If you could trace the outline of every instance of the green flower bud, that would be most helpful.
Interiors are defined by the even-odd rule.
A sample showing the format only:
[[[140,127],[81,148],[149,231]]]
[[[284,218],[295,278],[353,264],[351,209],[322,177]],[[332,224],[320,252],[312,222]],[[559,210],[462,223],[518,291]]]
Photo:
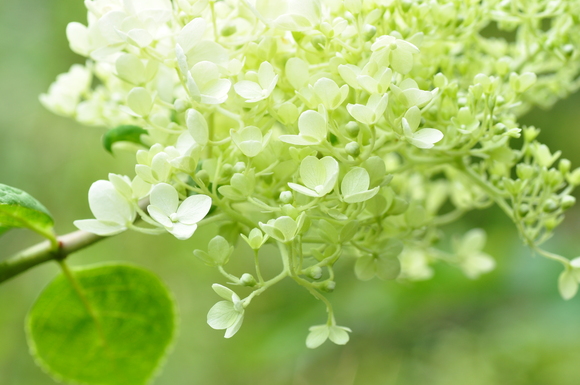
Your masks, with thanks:
[[[348,136],[352,138],[356,138],[358,135],[360,131],[360,127],[358,123],[354,121],[351,121],[346,124],[345,129]]]
[[[356,158],[356,157],[360,155],[360,145],[356,142],[350,142],[345,146],[345,150],[347,154],[352,156]]]
[[[571,184],[575,186],[580,185],[580,168],[576,168],[575,170],[570,173],[567,177],[568,182]]]
[[[197,178],[206,186],[210,183],[210,177],[207,171],[205,170],[201,170],[196,173]]]
[[[187,100],[179,98],[175,100],[174,105],[176,112],[183,112],[187,110],[187,109],[191,107],[190,103]]]
[[[533,177],[535,173],[535,169],[531,166],[526,164],[518,164],[516,168],[516,173],[519,178],[523,180],[529,179]]]
[[[370,41],[376,34],[377,30],[375,26],[369,24],[365,24],[362,31],[364,40],[366,41]]]
[[[567,210],[568,209],[574,205],[576,201],[576,198],[572,196],[568,195],[566,195],[561,198],[561,206],[563,210]]]
[[[436,87],[441,88],[446,87],[448,84],[448,80],[446,76],[442,73],[437,73],[434,78],[434,84]]]
[[[521,216],[525,216],[530,211],[529,206],[530,205],[525,204],[521,204],[518,209],[518,211]]]
[[[330,293],[334,291],[336,286],[336,283],[333,281],[325,281],[316,285],[316,287],[320,290],[324,292]]]
[[[539,135],[540,131],[540,130],[532,126],[524,128],[524,140],[529,143],[531,142]]]
[[[561,159],[559,162],[558,166],[559,170],[562,174],[566,174],[570,171],[571,167],[571,162],[567,159]]]
[[[243,170],[244,172],[246,168],[246,164],[243,162],[237,162],[234,166],[233,171],[236,173],[243,173]]]
[[[293,199],[293,195],[291,191],[284,191],[282,192],[281,192],[279,197],[280,201],[286,204],[290,203]]]
[[[311,41],[311,43],[316,50],[320,51],[324,51],[326,47],[327,38],[322,35],[318,35],[314,37],[313,37]]]
[[[542,208],[544,212],[549,213],[551,213],[557,210],[558,209],[558,205],[553,199],[549,199],[545,201]]]
[[[250,274],[249,273],[245,273],[241,276],[240,281],[240,282],[243,286],[254,287],[257,283],[256,279]]]
[[[233,175],[234,174],[234,170],[232,165],[227,163],[223,165],[221,171],[222,176],[227,178]]]
[[[233,24],[228,24],[222,28],[221,32],[220,32],[222,36],[227,37],[232,35],[237,32],[237,27]]]
[[[304,272],[305,275],[314,280],[317,280],[321,278],[323,272],[321,267],[317,266],[313,266],[309,268]]]

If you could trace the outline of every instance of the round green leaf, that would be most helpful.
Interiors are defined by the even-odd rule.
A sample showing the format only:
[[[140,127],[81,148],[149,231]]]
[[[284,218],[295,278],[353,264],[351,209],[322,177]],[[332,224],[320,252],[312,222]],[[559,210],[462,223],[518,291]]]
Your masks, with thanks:
[[[2,184],[0,184],[0,234],[11,228],[27,228],[34,231],[51,240],[55,240],[53,229],[54,222],[48,210],[38,201],[26,192],[16,188]]]
[[[122,141],[135,143],[142,144],[140,137],[144,134],[148,133],[146,130],[140,127],[132,125],[122,125],[115,128],[108,130],[103,137],[103,145],[107,151],[112,152],[112,145],[117,142],[122,142]]]
[[[167,353],[175,333],[176,324],[175,305],[167,289],[155,275],[141,268],[129,265],[105,264],[73,270],[74,275],[81,289],[85,302],[64,275],[57,276],[43,291],[29,313],[26,324],[28,340],[31,351],[38,364],[58,381],[73,383],[108,385],[138,385],[148,383],[157,371]]]

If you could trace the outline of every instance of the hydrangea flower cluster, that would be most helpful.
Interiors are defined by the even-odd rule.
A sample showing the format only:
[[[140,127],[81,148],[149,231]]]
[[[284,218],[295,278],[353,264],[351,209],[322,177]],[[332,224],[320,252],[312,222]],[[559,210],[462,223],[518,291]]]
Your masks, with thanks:
[[[327,322],[311,328],[306,345],[314,349],[328,338],[339,345],[348,342],[350,329],[338,325],[326,294],[335,288],[334,264],[341,258],[353,260],[354,271],[360,279],[424,280],[432,277],[432,264],[440,260],[457,266],[471,279],[494,268],[494,259],[483,252],[485,233],[475,228],[456,241],[450,253],[435,247],[442,234],[441,228],[471,210],[498,204],[516,225],[524,241],[538,253],[563,264],[560,289],[565,299],[575,295],[580,279],[577,263],[539,248],[575,201],[570,192],[580,181],[580,172],[536,140],[539,129],[519,126],[517,118],[535,105],[548,106],[580,87],[580,0],[475,1],[289,0],[86,0],[89,24],[69,23],[67,34],[72,50],[88,59],[61,76],[40,99],[53,112],[74,118],[83,124],[108,127],[116,149],[137,152],[134,178],[111,174],[108,181],[96,181],[89,193],[89,202],[96,219],[77,221],[77,227],[105,236],[131,229],[151,234],[169,232],[179,239],[188,239],[198,227],[213,221],[223,229],[205,250],[195,250],[196,257],[219,269],[231,285],[249,286],[251,293],[243,299],[231,289],[216,283],[213,288],[222,299],[208,313],[208,324],[232,337],[242,325],[244,311],[257,295],[288,276],[326,304]],[[255,271],[235,275],[226,270],[226,265],[241,239],[255,252]],[[283,267],[276,277],[262,277],[258,255],[265,243],[277,246]],[[137,214],[148,226],[134,224]]]

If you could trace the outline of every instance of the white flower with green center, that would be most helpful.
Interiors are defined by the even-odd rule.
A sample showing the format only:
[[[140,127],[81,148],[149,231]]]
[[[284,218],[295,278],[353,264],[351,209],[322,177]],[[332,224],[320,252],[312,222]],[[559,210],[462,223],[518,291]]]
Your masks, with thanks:
[[[244,302],[240,300],[239,296],[229,288],[215,283],[212,287],[215,292],[221,297],[225,299],[225,301],[220,301],[213,306],[208,313],[207,318],[207,323],[214,329],[219,330],[226,329],[225,338],[229,338],[236,334],[242,324],[244,317]]]
[[[289,187],[302,194],[313,197],[322,197],[331,192],[333,189],[338,177],[339,167],[338,163],[334,158],[329,156],[319,159],[314,156],[308,156],[301,161],[300,170],[300,175],[304,185],[300,185],[295,183],[288,183]]]
[[[306,340],[306,346],[311,349],[317,348],[321,345],[328,339],[338,345],[345,345],[349,340],[349,332],[353,332],[350,328],[334,325],[326,325],[318,325],[310,327],[309,330],[310,332]]]
[[[386,93],[393,76],[392,70],[385,66],[380,66],[376,63],[371,61],[364,66],[361,71],[360,67],[351,64],[341,65],[338,68],[339,73],[345,82],[352,87],[358,90],[363,89],[372,94]]]
[[[393,70],[401,74],[406,74],[410,72],[414,63],[413,55],[420,52],[416,46],[406,41],[392,36],[385,35],[377,38],[371,47],[374,56],[378,62],[382,62],[382,64],[389,65],[393,68]]]
[[[566,300],[570,299],[574,297],[578,291],[578,287],[580,282],[580,256],[571,260],[569,264],[565,269],[559,276],[558,285],[559,291],[562,297]]]
[[[399,85],[391,84],[390,88],[394,95],[396,100],[404,105],[406,104],[407,108],[415,106],[420,107],[424,106],[433,99],[434,95],[438,90],[437,88],[432,91],[426,91],[419,89],[418,84],[413,79],[409,78],[402,81]]]
[[[381,95],[379,94],[374,94],[369,97],[366,105],[358,104],[348,104],[347,109],[350,115],[359,122],[369,125],[377,123],[384,113],[387,107],[388,99],[388,94]]]
[[[323,114],[313,110],[307,110],[301,114],[298,120],[299,135],[282,135],[278,138],[282,141],[290,144],[307,146],[308,145],[314,145],[319,144],[326,140],[327,130],[327,121]]]
[[[275,74],[273,67],[269,62],[266,61],[261,64],[257,73],[249,73],[245,76],[254,78],[258,81],[242,80],[234,85],[234,89],[236,93],[245,99],[247,103],[254,103],[268,98],[276,86],[278,79],[278,75]]]
[[[194,195],[187,198],[180,204],[178,194],[174,187],[165,183],[161,183],[154,186],[150,195],[150,204],[147,209],[152,218],[163,226],[168,232],[172,234],[178,239],[185,240],[191,237],[197,228],[197,223],[205,217],[211,208],[212,201],[210,197],[205,195]]]
[[[412,145],[422,149],[428,149],[433,147],[435,143],[439,142],[444,136],[442,132],[436,129],[430,128],[426,128],[416,131],[419,126],[421,119],[421,113],[418,107],[411,107],[406,113],[402,120],[403,131],[406,138]]]
[[[77,220],[73,222],[79,229],[103,236],[115,235],[124,231],[131,226],[136,217],[136,211],[134,205],[120,192],[115,187],[110,181],[100,180],[91,185],[89,192],[89,205],[92,212],[96,219]]]
[[[349,203],[357,203],[365,201],[375,196],[379,191],[379,186],[369,190],[370,182],[370,177],[368,172],[365,168],[359,167],[354,167],[343,178],[341,185],[341,193],[342,193],[344,202]]]

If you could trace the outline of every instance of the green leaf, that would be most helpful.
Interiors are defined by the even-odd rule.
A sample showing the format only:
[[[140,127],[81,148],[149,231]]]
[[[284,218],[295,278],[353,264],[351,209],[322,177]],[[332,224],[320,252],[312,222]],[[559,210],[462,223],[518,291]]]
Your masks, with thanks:
[[[135,143],[142,144],[140,137],[144,134],[149,133],[144,129],[134,125],[122,125],[107,131],[103,137],[103,145],[107,151],[112,152],[112,145],[117,142],[121,142],[122,141]]]
[[[28,314],[26,328],[30,349],[38,364],[58,381],[74,383],[106,385],[135,385],[146,384],[158,371],[174,337],[176,325],[175,304],[163,283],[152,273],[136,266],[113,264],[103,264],[74,270],[74,274],[86,302],[82,299],[69,280],[63,275],[58,276],[45,288]]]
[[[56,242],[55,235],[53,229],[54,221],[48,210],[38,201],[26,192],[10,186],[0,184],[0,234],[12,228],[28,228],[53,241]]]

